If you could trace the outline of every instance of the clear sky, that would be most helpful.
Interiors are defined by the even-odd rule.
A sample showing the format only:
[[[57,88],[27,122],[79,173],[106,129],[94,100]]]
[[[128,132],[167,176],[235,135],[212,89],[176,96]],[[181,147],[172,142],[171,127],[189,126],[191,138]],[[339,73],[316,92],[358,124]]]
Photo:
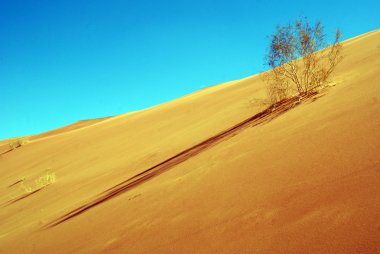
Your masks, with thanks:
[[[313,1],[257,0],[70,0],[0,0],[0,89],[1,95],[0,122],[0,139],[43,132],[80,120],[108,116],[146,108],[184,95],[202,88],[219,83],[242,78],[265,70],[263,58],[268,42],[267,36],[273,32],[276,24],[284,25],[301,16],[307,16],[311,22],[319,18],[324,24],[328,33],[339,27],[343,32],[343,40],[376,29],[380,28],[380,0]]]

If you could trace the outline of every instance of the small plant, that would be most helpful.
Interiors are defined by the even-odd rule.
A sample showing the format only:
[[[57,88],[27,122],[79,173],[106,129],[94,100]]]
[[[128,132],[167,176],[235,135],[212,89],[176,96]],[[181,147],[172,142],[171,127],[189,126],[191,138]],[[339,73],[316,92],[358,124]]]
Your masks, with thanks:
[[[17,148],[18,147],[18,143],[14,141],[10,143],[9,142],[9,146],[11,150],[13,150]]]
[[[9,143],[9,146],[11,150],[13,150],[19,147],[26,145],[28,142],[29,144],[29,138],[25,137],[21,138],[20,138]]]
[[[26,144],[30,142],[29,139],[30,138],[25,137],[20,139],[19,138],[18,142],[20,146],[26,145]]]
[[[51,173],[47,172],[45,175],[41,176],[35,180],[34,185],[25,185],[24,180],[22,183],[21,187],[25,192],[30,193],[34,192],[43,188],[55,182],[56,181],[56,177],[55,173]]]
[[[56,181],[56,175],[53,173],[48,173],[43,176],[40,177],[35,181],[37,188],[42,188],[47,186]]]
[[[32,187],[30,186],[28,186],[23,183],[22,183],[21,187],[24,191],[28,193],[32,193],[34,191]]]
[[[18,182],[22,182],[26,180],[27,179],[26,176],[21,176],[23,177],[19,177],[17,180]]]

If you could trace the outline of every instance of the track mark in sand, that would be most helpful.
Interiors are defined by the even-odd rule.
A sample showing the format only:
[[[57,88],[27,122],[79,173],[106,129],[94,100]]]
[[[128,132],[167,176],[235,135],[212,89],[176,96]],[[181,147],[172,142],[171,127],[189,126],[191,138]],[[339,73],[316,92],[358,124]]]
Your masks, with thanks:
[[[219,143],[229,137],[234,136],[238,132],[248,127],[252,127],[269,121],[273,119],[299,104],[301,100],[305,100],[316,95],[317,94],[311,94],[304,97],[295,97],[279,102],[230,128],[215,135],[207,139],[202,142],[187,149],[154,166],[153,166],[130,178],[104,191],[85,204],[59,217],[44,225],[41,229],[46,229],[54,227],[83,213],[92,208],[106,201],[118,196],[139,185],[157,176],[207,149]]]
[[[2,205],[4,207],[12,204],[19,201],[24,199],[40,191],[41,189],[42,191],[42,188],[38,188],[40,189],[37,189],[31,192],[29,192],[21,196],[11,200]]]
[[[10,149],[2,153],[0,153],[0,155],[3,155],[8,153],[14,150],[15,149]]]
[[[19,179],[21,180],[18,180],[15,182],[9,185],[8,188],[10,188],[18,184],[23,182],[23,180]]]

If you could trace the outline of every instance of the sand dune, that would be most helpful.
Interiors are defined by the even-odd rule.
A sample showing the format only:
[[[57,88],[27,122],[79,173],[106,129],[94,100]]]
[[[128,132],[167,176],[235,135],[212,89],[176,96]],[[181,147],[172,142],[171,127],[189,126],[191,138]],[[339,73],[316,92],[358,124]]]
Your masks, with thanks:
[[[333,78],[336,84],[324,94],[305,99],[299,104],[291,100],[272,111],[250,102],[264,97],[265,92],[261,74],[211,87],[167,103],[133,113],[102,119],[89,120],[30,137],[30,143],[0,155],[0,253],[380,253],[380,116],[380,84],[380,30],[344,42],[344,59]],[[34,181],[54,173],[55,181],[39,187]],[[0,146],[6,147],[8,141],[3,141]]]
[[[39,134],[32,136],[32,140],[48,137],[55,135],[63,134],[68,132],[84,128],[88,126],[90,126],[110,118],[111,117],[104,117],[106,118],[101,118],[86,120],[79,121],[75,123],[69,125],[53,130]]]

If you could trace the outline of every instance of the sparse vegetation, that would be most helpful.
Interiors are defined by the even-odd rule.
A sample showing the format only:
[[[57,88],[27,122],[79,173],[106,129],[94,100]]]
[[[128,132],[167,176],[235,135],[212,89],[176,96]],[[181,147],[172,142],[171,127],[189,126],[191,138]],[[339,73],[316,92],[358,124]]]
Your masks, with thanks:
[[[56,176],[55,173],[46,173],[45,175],[40,177],[35,181],[38,188],[42,188],[51,184],[52,182],[53,184],[56,180]]]
[[[55,173],[53,173],[47,172],[45,175],[41,176],[34,181],[34,184],[27,185],[25,184],[25,180],[22,181],[21,187],[25,192],[30,193],[41,189],[55,182],[56,181],[56,177]]]
[[[11,150],[13,150],[18,147],[18,143],[14,141],[13,141],[9,143],[9,146]]]
[[[318,20],[313,27],[306,18],[295,20],[294,24],[290,24],[286,26],[277,26],[275,33],[270,36],[270,44],[265,62],[273,69],[264,75],[268,88],[268,98],[272,104],[280,101],[293,95],[303,96],[316,91],[326,85],[331,74],[342,59],[342,47],[339,41],[341,36],[340,30],[336,30],[334,42],[328,45],[323,25]]]
[[[13,150],[19,147],[26,145],[28,142],[29,144],[29,138],[25,137],[24,137],[17,139],[10,142],[9,145],[10,149]]]

